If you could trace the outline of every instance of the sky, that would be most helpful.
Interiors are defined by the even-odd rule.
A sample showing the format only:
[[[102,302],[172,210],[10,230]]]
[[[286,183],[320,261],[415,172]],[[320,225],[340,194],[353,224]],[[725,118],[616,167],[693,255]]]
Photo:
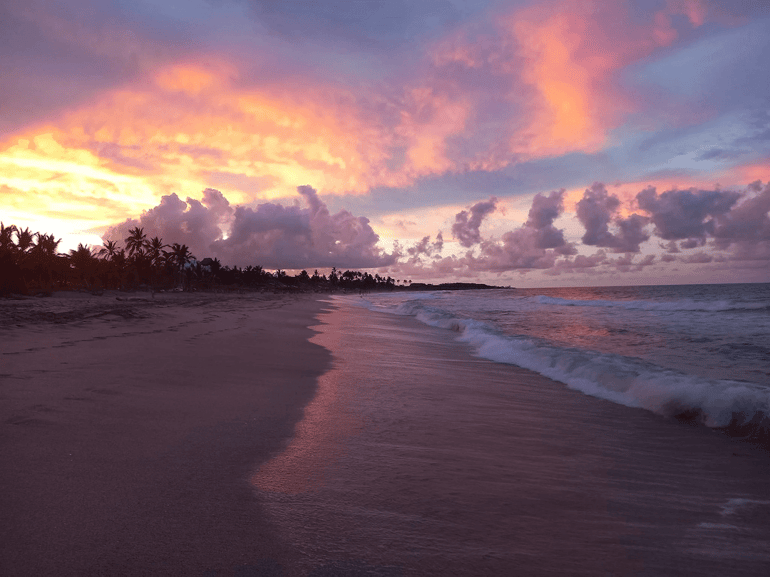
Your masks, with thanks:
[[[226,265],[261,265],[268,269],[365,269],[398,279],[433,282],[463,281],[527,287],[770,281],[770,2],[749,0],[223,0],[3,0],[0,9],[0,191],[0,220],[61,237],[60,251],[125,238],[134,225],[166,242],[186,243],[197,258],[218,257]]]

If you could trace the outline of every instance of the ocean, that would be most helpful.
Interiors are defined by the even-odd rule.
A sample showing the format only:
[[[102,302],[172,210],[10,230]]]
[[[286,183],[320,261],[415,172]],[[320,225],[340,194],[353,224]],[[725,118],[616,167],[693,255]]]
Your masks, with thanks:
[[[319,378],[318,389],[285,449],[254,472],[252,483],[273,524],[297,553],[296,575],[761,575],[770,572],[770,459],[764,437],[770,399],[770,285],[699,285],[677,286],[463,291],[334,296],[319,321],[313,341],[333,353],[333,367]]]
[[[429,325],[458,331],[460,340],[471,344],[474,354],[487,359],[530,369],[584,393],[631,407],[643,408],[665,416],[678,416],[698,420],[710,427],[737,426],[754,421],[760,426],[770,415],[770,284],[698,285],[503,290],[462,292],[452,291],[413,295],[401,294],[369,298],[367,306],[374,310],[412,316]]]

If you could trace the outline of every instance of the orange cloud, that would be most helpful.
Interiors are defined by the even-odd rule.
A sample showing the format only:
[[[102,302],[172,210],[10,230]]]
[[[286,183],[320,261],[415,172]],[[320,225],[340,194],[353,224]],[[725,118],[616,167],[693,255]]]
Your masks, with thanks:
[[[529,101],[531,120],[516,132],[511,142],[512,151],[528,157],[551,156],[573,151],[596,152],[605,146],[611,129],[617,126],[625,115],[634,110],[633,101],[618,88],[615,76],[618,70],[630,62],[648,55],[656,48],[673,42],[678,35],[671,25],[671,15],[685,13],[694,27],[702,24],[706,13],[700,0],[671,0],[664,9],[655,14],[653,23],[647,26],[633,25],[622,3],[599,0],[588,0],[584,2],[554,2],[517,11],[504,20],[504,25],[519,44],[525,63],[521,73],[522,79],[535,90],[536,96]]]
[[[545,8],[521,9],[500,20],[498,35],[471,39],[459,32],[444,40],[427,56],[435,70],[450,64],[468,69],[489,68],[491,75],[513,79],[498,97],[512,105],[505,112],[488,123],[494,129],[489,137],[475,122],[484,116],[482,90],[439,74],[399,87],[400,98],[379,97],[370,88],[355,92],[335,84],[298,77],[250,85],[236,65],[218,56],[199,54],[189,60],[160,66],[147,48],[130,33],[106,27],[95,32],[83,30],[38,10],[30,12],[48,32],[68,42],[86,44],[94,54],[147,55],[139,69],[149,70],[140,79],[105,93],[50,123],[27,128],[0,143],[0,183],[40,213],[51,212],[91,214],[91,228],[112,223],[117,210],[132,216],[157,204],[158,195],[174,193],[197,198],[205,187],[221,188],[234,204],[295,195],[296,185],[312,184],[322,193],[365,193],[376,186],[408,186],[423,176],[474,169],[493,170],[519,160],[576,151],[598,152],[606,143],[610,132],[634,106],[617,88],[614,77],[619,68],[672,39],[655,37],[655,26],[665,31],[674,12],[686,14],[693,26],[702,22],[706,13],[696,0],[670,0],[657,24],[633,28],[622,3],[588,0],[581,2],[553,2]],[[91,206],[102,207],[96,216]]]
[[[464,130],[468,103],[437,94],[429,87],[408,89],[397,125],[388,127],[358,105],[353,95],[337,87],[320,85],[269,86],[242,86],[235,66],[212,58],[206,64],[180,63],[157,70],[143,81],[104,93],[96,100],[69,112],[50,125],[31,127],[0,145],[0,165],[6,168],[0,182],[26,192],[47,187],[93,199],[124,185],[132,191],[121,193],[136,212],[154,205],[158,195],[174,192],[195,197],[207,186],[221,187],[237,203],[295,195],[296,185],[312,183],[324,193],[363,193],[377,185],[400,186],[410,184],[417,177],[453,169],[445,148],[445,139]],[[262,183],[270,188],[243,190],[243,183]],[[391,161],[395,151],[401,151],[398,162]],[[57,185],[48,184],[56,174]],[[234,188],[221,185],[230,182]]]
[[[254,177],[269,175],[278,178],[273,190],[230,191],[230,197],[240,201],[293,194],[296,185],[313,181],[327,192],[363,192],[367,187],[368,163],[381,161],[386,154],[379,149],[382,139],[372,138],[371,130],[355,116],[357,112],[333,101],[335,96],[312,90],[309,97],[293,94],[271,94],[265,90],[237,88],[232,81],[234,68],[219,64],[211,66],[185,64],[164,68],[151,77],[150,81],[107,92],[94,102],[69,112],[52,125],[32,127],[8,140],[0,147],[0,162],[6,169],[1,179],[7,183],[33,179],[39,184],[59,172],[74,184],[81,176],[110,183],[140,182],[153,191],[146,195],[134,191],[136,209],[155,203],[157,193],[171,190],[195,196],[208,185],[208,173],[215,172]]]
[[[727,186],[744,185],[759,180],[763,182],[770,182],[770,158],[767,159],[735,167],[720,175],[720,182]]]
[[[403,185],[419,176],[440,173],[454,169],[456,165],[447,157],[446,139],[452,135],[461,133],[464,129],[470,105],[467,101],[457,100],[453,101],[446,96],[437,94],[429,88],[421,87],[409,90],[406,108],[401,113],[401,122],[396,131],[406,150],[405,163],[400,169],[401,175],[395,179]]]
[[[528,65],[522,75],[525,81],[535,87],[541,98],[534,105],[532,121],[521,133],[517,134],[512,146],[514,152],[538,156],[561,153],[570,150],[597,151],[604,144],[607,125],[606,116],[616,117],[617,113],[603,95],[599,85],[615,65],[611,54],[596,54],[581,58],[579,51],[586,37],[586,21],[574,12],[561,12],[543,18],[539,15],[519,14],[512,21],[513,32],[520,43]]]

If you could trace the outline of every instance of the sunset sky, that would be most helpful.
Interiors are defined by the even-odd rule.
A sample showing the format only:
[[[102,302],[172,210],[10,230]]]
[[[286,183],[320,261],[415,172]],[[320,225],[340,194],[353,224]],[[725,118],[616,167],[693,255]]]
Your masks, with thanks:
[[[770,2],[743,0],[135,0],[3,0],[0,9],[0,220],[62,237],[61,250],[123,237],[137,224],[150,236],[187,244],[198,258],[217,257],[224,263],[289,269],[366,268],[396,278],[439,282],[459,280],[518,286],[553,286],[770,281]]]

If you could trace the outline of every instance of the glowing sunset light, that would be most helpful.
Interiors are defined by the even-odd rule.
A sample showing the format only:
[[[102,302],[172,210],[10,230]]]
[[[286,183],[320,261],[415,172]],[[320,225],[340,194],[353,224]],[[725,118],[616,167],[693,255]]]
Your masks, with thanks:
[[[285,246],[287,262],[303,267],[366,267],[431,280],[459,275],[504,284],[570,283],[623,284],[637,278],[601,254],[621,254],[634,263],[652,255],[642,269],[687,280],[689,246],[719,257],[699,266],[698,278],[720,278],[724,266],[747,268],[734,279],[770,280],[760,265],[767,237],[751,237],[758,247],[747,251],[748,238],[737,233],[742,205],[764,207],[770,154],[767,75],[770,58],[770,11],[720,0],[613,1],[523,0],[502,5],[482,0],[463,6],[450,0],[454,17],[429,22],[420,2],[402,16],[413,36],[406,40],[386,21],[338,18],[355,6],[288,4],[269,13],[212,6],[181,15],[147,6],[89,19],[70,11],[12,2],[5,11],[7,26],[33,27],[41,40],[36,45],[14,36],[3,55],[16,74],[0,116],[0,216],[5,224],[24,222],[67,238],[61,249],[122,234],[126,222],[141,224],[170,243],[182,241],[168,235],[187,235],[200,254],[259,264],[278,257],[277,246]],[[696,237],[678,237],[668,219],[702,218],[680,230],[697,232]],[[338,261],[310,262],[328,240]],[[685,191],[703,208],[684,214]],[[305,30],[321,10],[329,18]],[[311,186],[316,196],[297,190]]]

